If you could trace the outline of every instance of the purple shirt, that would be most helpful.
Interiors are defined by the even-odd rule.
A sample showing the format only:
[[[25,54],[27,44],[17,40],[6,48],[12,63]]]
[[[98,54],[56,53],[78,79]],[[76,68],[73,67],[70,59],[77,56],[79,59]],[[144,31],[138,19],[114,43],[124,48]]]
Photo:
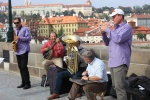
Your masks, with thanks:
[[[21,38],[17,41],[17,51],[16,51],[16,55],[20,55],[23,54],[28,51],[29,52],[30,51],[30,46],[29,44],[31,40],[31,35],[29,31],[26,27],[22,26],[22,28],[20,30],[19,29],[16,29],[16,35],[17,35],[17,33],[18,33],[18,35]],[[18,32],[19,32],[19,33]]]
[[[131,50],[132,36],[133,32],[131,26],[129,25],[125,22],[122,23],[118,25],[115,25],[114,30],[110,30],[110,28],[107,28],[105,31],[106,33],[103,34],[103,40],[106,46],[109,46],[108,50],[109,54],[109,58],[108,65],[110,68],[117,67],[121,65],[125,64],[129,67],[130,64]],[[107,36],[106,34],[107,33]]]

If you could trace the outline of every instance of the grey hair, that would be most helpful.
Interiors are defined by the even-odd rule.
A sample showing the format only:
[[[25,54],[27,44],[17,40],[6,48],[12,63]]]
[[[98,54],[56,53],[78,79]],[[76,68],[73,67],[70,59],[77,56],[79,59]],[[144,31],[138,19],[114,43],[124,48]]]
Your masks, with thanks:
[[[90,50],[88,50],[84,52],[83,51],[82,56],[91,60],[93,60],[95,57],[94,53]]]

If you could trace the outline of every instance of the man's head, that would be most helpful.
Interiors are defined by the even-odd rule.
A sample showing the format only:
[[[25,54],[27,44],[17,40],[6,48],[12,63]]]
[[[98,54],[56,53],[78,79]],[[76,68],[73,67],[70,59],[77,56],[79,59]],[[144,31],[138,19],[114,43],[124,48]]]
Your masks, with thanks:
[[[82,56],[85,62],[89,64],[93,61],[95,57],[93,52],[89,50],[84,52],[83,51]]]
[[[54,42],[55,42],[57,38],[57,34],[55,32],[51,32],[49,35],[49,39]]]
[[[16,27],[16,28],[20,28],[22,26],[21,23],[21,19],[18,17],[14,18],[14,21],[13,21]]]
[[[74,37],[75,41],[78,41],[73,44],[77,47],[81,46],[80,45],[80,44],[82,41],[78,35],[71,35]]]
[[[124,20],[124,11],[121,9],[116,9],[112,12],[113,13],[108,16],[112,17],[112,21],[113,20],[115,25],[118,24],[122,23]]]

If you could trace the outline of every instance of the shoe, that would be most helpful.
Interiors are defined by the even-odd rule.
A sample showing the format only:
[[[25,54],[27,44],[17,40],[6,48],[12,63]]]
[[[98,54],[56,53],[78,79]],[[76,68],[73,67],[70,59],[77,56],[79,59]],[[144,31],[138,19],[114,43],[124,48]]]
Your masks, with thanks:
[[[47,98],[47,100],[52,100],[57,98],[61,98],[59,96],[59,94],[53,93],[52,95]]]
[[[19,86],[16,87],[18,88],[22,88],[26,85],[22,84]]]
[[[31,85],[25,85],[23,88],[24,90],[27,89],[31,88]]]
[[[76,98],[78,98],[82,96],[82,94],[81,93],[77,93]]]

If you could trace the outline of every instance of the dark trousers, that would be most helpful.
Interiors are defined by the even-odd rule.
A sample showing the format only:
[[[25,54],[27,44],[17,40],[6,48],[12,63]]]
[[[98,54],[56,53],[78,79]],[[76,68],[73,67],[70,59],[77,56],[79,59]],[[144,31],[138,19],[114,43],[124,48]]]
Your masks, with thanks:
[[[19,69],[20,71],[22,82],[22,84],[26,85],[27,83],[27,85],[30,84],[30,78],[27,65],[28,63],[28,52],[25,53],[20,55],[16,55]]]
[[[62,82],[63,77],[74,77],[74,78],[78,77],[82,77],[82,73],[87,69],[85,68],[79,68],[79,69],[76,74],[72,75],[68,70],[61,72],[58,73],[56,79],[54,87],[54,93],[55,93],[59,94]]]
[[[68,98],[71,100],[75,100],[77,94],[79,89],[81,88],[79,87],[82,87],[84,91],[87,98],[87,100],[95,100],[94,95],[94,93],[98,93],[103,91],[106,90],[107,84],[106,82],[102,83],[95,83],[83,85],[82,86],[75,83],[73,83],[72,87],[68,95]]]

